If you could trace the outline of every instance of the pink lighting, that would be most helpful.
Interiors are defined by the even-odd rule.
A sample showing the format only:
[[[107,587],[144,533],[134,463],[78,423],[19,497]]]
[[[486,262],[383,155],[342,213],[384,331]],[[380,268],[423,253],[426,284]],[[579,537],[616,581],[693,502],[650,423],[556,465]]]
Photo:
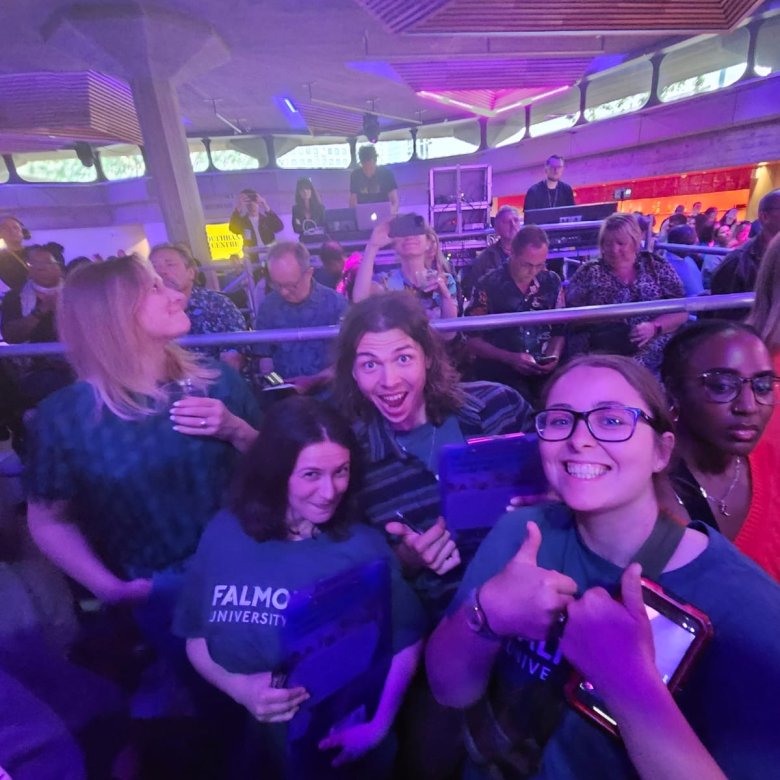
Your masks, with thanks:
[[[528,95],[528,90],[500,90],[494,93],[489,108],[482,99],[481,104],[457,98],[448,94],[427,90],[419,90],[415,93],[420,97],[436,101],[442,104],[462,108],[478,116],[493,118],[508,111],[521,108],[541,99],[546,98],[569,89],[569,85],[565,85],[536,94]],[[502,106],[498,105],[502,98],[511,98],[527,92],[522,98]],[[470,92],[464,89],[464,96]]]
[[[480,116],[493,117],[497,113],[493,110],[477,106],[443,95],[437,93],[424,90],[420,90],[415,93],[421,97],[434,100],[445,105],[450,105],[460,107],[473,113]]]
[[[566,90],[570,88],[569,85],[565,85],[545,92],[527,99],[504,106],[495,110],[494,114],[498,114],[530,104],[544,98],[548,97]]]

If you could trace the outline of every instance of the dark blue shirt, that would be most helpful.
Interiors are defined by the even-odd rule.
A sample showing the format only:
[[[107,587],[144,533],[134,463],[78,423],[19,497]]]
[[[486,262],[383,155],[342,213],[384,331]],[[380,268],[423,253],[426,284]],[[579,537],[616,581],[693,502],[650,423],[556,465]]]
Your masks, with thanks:
[[[677,598],[702,610],[711,620],[715,634],[697,662],[678,701],[683,714],[729,780],[748,780],[774,776],[780,763],[780,743],[777,738],[780,723],[780,633],[780,587],[717,532],[700,523],[695,528],[708,536],[708,547],[692,562],[661,575],[658,583]],[[542,543],[538,556],[539,567],[562,572],[576,580],[580,592],[598,585],[614,591],[623,570],[589,550],[577,531],[571,511],[562,504],[549,504],[515,511],[504,516],[490,532],[468,568],[449,611],[454,612],[472,589],[501,571],[526,538],[526,523],[532,519],[541,529]],[[577,713],[568,706],[545,748],[535,780],[619,780],[637,777],[623,745]],[[535,680],[559,689],[565,680],[561,655],[552,643],[505,640],[492,672],[499,686],[519,689]],[[465,776],[471,780],[488,776],[472,765]]]
[[[92,386],[83,381],[52,394],[39,405],[31,430],[25,477],[28,496],[34,501],[68,501],[71,516],[103,562],[122,578],[148,576],[192,556],[204,526],[218,509],[239,455],[230,443],[213,437],[191,436],[174,431],[167,408],[138,420],[123,420],[105,408],[98,408]],[[259,423],[258,407],[245,382],[230,367],[219,365],[220,374],[209,388],[209,396],[223,401],[230,411],[256,427]]]
[[[303,328],[338,324],[348,305],[343,296],[313,280],[311,293],[305,300],[298,304],[287,303],[277,291],[271,292],[258,307],[255,323],[256,330],[292,328]],[[312,340],[303,342],[256,343],[256,355],[273,358],[274,370],[285,378],[316,375],[332,363],[331,342],[324,340]]]

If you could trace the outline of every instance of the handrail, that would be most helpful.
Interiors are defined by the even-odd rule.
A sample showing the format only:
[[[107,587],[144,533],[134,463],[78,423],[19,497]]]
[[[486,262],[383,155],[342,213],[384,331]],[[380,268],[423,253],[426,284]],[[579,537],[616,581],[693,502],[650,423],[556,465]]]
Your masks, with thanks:
[[[692,245],[664,243],[656,242],[652,248],[657,249],[670,250],[674,252],[680,252],[700,254],[722,255],[725,256],[736,250],[735,248],[721,247],[702,245]]]
[[[463,317],[434,321],[431,326],[442,332],[460,332],[479,331],[525,325],[531,325],[593,322],[639,316],[683,312],[691,313],[724,309],[749,308],[754,301],[754,292],[712,296],[708,295],[633,303],[578,307],[538,311]],[[186,347],[242,346],[268,342],[291,342],[335,338],[339,331],[339,325],[257,331],[244,331],[183,337],[177,342]],[[63,354],[65,350],[61,343],[29,343],[12,345],[0,345],[0,359],[13,357]]]

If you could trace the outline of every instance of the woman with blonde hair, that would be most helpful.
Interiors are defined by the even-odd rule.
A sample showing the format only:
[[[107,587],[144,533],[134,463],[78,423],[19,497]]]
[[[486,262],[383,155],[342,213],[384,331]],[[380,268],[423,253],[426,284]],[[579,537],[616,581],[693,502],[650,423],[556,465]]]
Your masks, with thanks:
[[[175,586],[176,578],[195,549],[206,522],[218,508],[239,450],[245,450],[255,438],[258,415],[253,396],[237,374],[222,364],[202,362],[172,342],[190,329],[182,294],[165,286],[151,266],[132,255],[81,268],[66,279],[58,313],[58,329],[79,382],[48,397],[38,408],[32,427],[26,473],[29,527],[38,546],[58,567],[105,602],[146,602],[153,589],[152,577]]]
[[[604,305],[684,297],[682,282],[672,266],[664,259],[641,249],[642,234],[636,218],[632,214],[614,213],[605,220],[600,230],[598,240],[602,257],[582,265],[573,276],[566,291],[566,306],[571,307]],[[687,320],[686,313],[672,313],[651,317],[646,315],[575,329],[567,339],[567,348],[571,354],[603,352],[632,356],[651,370],[656,370],[660,364],[664,345],[668,336]]]
[[[421,216],[406,214],[377,225],[368,241],[362,261],[356,273],[352,296],[354,303],[364,300],[373,294],[385,291],[406,291],[414,295],[423,305],[430,320],[458,317],[457,285],[454,278],[445,266],[437,261],[441,253],[432,243],[431,234],[436,234]],[[388,272],[375,274],[375,261],[377,253],[383,248],[390,245],[394,248],[399,267]],[[453,333],[444,336],[445,340],[455,337]]]

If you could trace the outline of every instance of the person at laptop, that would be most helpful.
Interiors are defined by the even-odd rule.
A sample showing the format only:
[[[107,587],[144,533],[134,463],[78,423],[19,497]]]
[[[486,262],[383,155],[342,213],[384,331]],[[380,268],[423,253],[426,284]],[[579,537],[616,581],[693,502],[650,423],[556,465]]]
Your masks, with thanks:
[[[530,187],[526,195],[523,207],[524,211],[562,207],[575,205],[574,193],[572,187],[561,180],[564,168],[564,159],[559,155],[552,155],[545,161],[545,178]]]
[[[443,268],[432,264],[432,242],[428,235],[429,227],[423,218],[413,214],[406,214],[391,221],[378,224],[373,231],[366,247],[361,264],[356,274],[352,295],[353,302],[359,302],[373,294],[385,291],[406,291],[415,295],[424,306],[430,319],[452,318],[458,316],[457,285],[453,276]],[[388,272],[375,274],[375,258],[380,249],[391,244],[396,252],[398,267]],[[456,337],[454,331],[444,337],[450,339]],[[392,233],[404,233],[394,237]]]
[[[394,175],[387,167],[377,165],[377,155],[376,148],[372,145],[365,145],[360,148],[358,154],[360,166],[352,172],[350,179],[350,191],[349,206],[353,208],[358,204],[373,203],[388,201],[391,206],[391,214],[396,215],[399,205],[398,190]]]
[[[310,178],[303,177],[298,179],[296,186],[295,201],[292,210],[292,225],[294,232],[300,236],[307,232],[324,226],[325,210],[323,204],[318,195]]]
[[[291,776],[285,749],[286,722],[307,717],[308,690],[288,686],[274,675],[288,661],[281,646],[290,594],[311,589],[316,583],[378,560],[386,561],[391,573],[392,660],[376,707],[364,713],[364,720],[327,729],[313,736],[334,767],[351,764],[349,777],[388,778],[393,762],[394,748],[391,737],[395,717],[419,662],[426,621],[419,602],[401,576],[399,567],[380,533],[359,522],[351,474],[356,458],[356,444],[348,423],[333,409],[312,399],[296,397],[281,401],[264,420],[257,445],[251,448],[239,469],[226,508],[209,523],[191,565],[177,613],[174,630],[186,639],[187,653],[193,666],[205,679],[247,709],[250,719],[237,751],[234,777],[261,777],[290,780],[314,780]],[[343,662],[359,664],[361,659],[344,658]],[[322,668],[323,677],[333,670]]]

